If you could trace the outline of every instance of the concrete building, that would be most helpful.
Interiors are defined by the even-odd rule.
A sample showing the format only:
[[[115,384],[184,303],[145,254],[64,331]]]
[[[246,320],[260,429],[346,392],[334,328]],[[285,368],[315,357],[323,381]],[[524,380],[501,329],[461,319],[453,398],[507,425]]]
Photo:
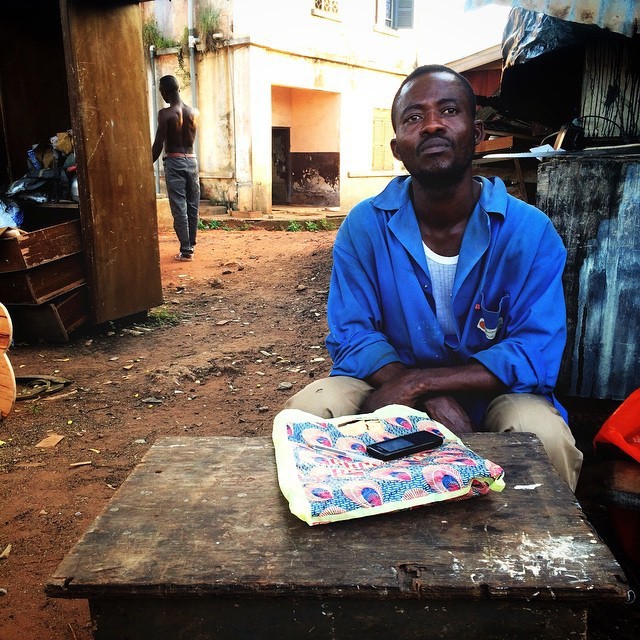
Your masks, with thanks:
[[[363,198],[380,191],[389,180],[403,170],[388,148],[392,133],[389,114],[393,96],[402,78],[418,64],[413,0],[158,0],[141,4],[144,22],[163,36],[149,58],[150,121],[153,133],[156,109],[164,105],[157,91],[157,80],[164,74],[174,74],[180,82],[183,100],[200,108],[201,121],[197,143],[201,174],[202,198],[237,210],[270,213],[273,205],[286,204],[334,208],[346,211]],[[208,11],[219,18],[207,35],[198,28],[203,15]],[[172,40],[183,43],[181,47],[167,46]]]

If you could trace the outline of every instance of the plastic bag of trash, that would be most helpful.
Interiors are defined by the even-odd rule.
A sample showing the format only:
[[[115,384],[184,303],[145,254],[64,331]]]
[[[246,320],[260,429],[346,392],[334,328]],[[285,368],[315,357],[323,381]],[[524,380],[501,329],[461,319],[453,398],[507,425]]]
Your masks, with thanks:
[[[0,228],[19,228],[23,222],[24,216],[23,212],[15,202],[8,200],[0,199]]]

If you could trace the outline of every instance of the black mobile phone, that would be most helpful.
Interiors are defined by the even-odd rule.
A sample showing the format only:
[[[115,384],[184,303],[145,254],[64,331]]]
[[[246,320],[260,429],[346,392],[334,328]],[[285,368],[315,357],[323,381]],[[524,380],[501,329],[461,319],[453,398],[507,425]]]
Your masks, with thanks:
[[[428,431],[414,432],[394,438],[378,442],[367,446],[366,451],[369,456],[382,460],[392,460],[439,447],[444,441],[443,437]]]

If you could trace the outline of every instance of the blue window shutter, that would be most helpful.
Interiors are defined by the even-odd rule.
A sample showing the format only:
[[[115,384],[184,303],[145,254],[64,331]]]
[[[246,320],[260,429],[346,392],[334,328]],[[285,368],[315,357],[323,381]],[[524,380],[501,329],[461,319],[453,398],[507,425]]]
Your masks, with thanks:
[[[395,21],[395,29],[409,29],[413,28],[414,4],[414,0],[396,0],[395,5],[396,12]]]

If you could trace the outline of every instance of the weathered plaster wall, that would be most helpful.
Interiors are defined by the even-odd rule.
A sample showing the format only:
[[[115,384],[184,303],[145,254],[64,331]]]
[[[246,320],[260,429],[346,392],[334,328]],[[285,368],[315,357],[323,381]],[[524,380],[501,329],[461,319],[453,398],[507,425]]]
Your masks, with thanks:
[[[201,118],[198,140],[203,197],[244,210],[271,212],[272,167],[271,154],[272,129],[286,117],[292,130],[292,152],[297,154],[301,188],[299,194],[308,193],[311,205],[317,192],[329,193],[332,204],[346,210],[363,198],[378,192],[401,167],[385,173],[372,173],[373,109],[389,108],[398,84],[415,63],[415,45],[412,34],[381,29],[375,26],[375,4],[364,0],[340,4],[339,21],[313,14],[310,3],[289,0],[268,4],[251,0],[222,0],[217,4],[223,9],[223,40],[216,51],[196,54],[197,100]],[[159,52],[156,77],[169,72],[178,77],[186,103],[191,101],[191,82],[188,56],[181,61],[175,52]],[[180,8],[187,0],[174,0],[175,20],[171,27],[166,0],[143,4],[145,11],[155,13],[167,30],[180,31],[175,22],[186,19]],[[290,105],[272,103],[272,87],[290,91]],[[158,95],[158,106],[164,106]]]

